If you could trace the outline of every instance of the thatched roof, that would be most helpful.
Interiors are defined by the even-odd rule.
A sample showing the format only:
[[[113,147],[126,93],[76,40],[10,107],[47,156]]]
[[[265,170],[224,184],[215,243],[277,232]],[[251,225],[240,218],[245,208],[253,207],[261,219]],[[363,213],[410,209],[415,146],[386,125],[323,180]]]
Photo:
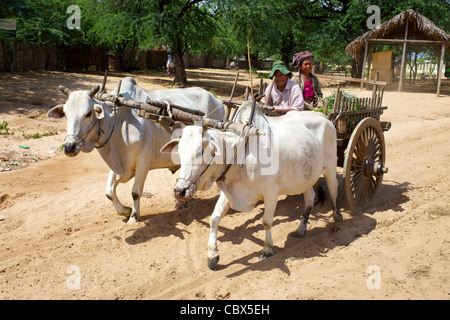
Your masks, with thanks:
[[[365,44],[368,39],[404,39],[406,21],[409,20],[408,35],[408,39],[423,40],[447,41],[446,47],[450,49],[450,36],[443,30],[438,27],[431,21],[419,13],[415,12],[412,8],[408,10],[399,14],[390,20],[383,23],[377,28],[367,32],[350,43],[346,48],[347,52],[355,57],[361,54],[364,50]]]

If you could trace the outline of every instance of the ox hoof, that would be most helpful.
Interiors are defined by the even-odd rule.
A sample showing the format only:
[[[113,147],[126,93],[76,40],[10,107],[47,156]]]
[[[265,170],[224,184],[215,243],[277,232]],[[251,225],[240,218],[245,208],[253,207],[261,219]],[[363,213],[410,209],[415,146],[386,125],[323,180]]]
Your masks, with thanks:
[[[306,233],[305,231],[302,232],[297,230],[297,231],[294,232],[292,236],[295,238],[301,239],[305,237]]]
[[[219,256],[213,258],[212,259],[208,259],[208,268],[212,270],[214,270],[216,267],[219,260]]]
[[[273,252],[266,253],[262,252],[259,257],[260,260],[262,260],[270,257],[273,256]]]
[[[120,212],[118,212],[118,215],[126,217],[130,217],[130,216],[132,212],[132,208],[129,207],[125,207],[125,210]]]
[[[139,217],[134,215],[130,216],[130,217],[127,222],[127,224],[133,224],[138,222],[139,221]]]
[[[307,226],[302,222],[300,225],[293,234],[293,237],[298,238],[300,239],[305,237],[307,230]]]
[[[339,211],[333,214],[333,218],[335,222],[341,222],[343,221],[343,217]]]

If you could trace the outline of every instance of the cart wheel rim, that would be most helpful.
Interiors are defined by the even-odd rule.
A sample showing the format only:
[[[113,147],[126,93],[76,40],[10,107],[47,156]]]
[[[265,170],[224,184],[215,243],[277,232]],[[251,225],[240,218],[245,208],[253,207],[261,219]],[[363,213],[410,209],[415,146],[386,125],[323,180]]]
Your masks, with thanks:
[[[357,125],[352,134],[347,148],[344,163],[344,181],[346,197],[348,207],[352,212],[356,212],[366,207],[372,199],[376,197],[380,190],[384,173],[388,171],[385,167],[385,143],[383,131],[378,121],[373,118],[365,118]]]

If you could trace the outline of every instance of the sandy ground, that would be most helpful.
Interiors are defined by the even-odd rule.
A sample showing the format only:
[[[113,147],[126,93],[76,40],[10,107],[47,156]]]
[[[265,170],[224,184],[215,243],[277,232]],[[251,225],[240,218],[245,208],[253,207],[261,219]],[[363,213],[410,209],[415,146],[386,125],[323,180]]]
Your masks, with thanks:
[[[248,213],[231,212],[223,218],[218,236],[221,257],[218,270],[210,271],[206,264],[206,258],[209,218],[218,196],[217,187],[198,194],[185,209],[175,210],[172,188],[176,178],[167,170],[149,171],[141,204],[141,221],[134,225],[127,225],[104,195],[108,168],[96,151],[73,158],[66,157],[59,149],[65,137],[65,120],[46,119],[45,114],[51,106],[65,101],[63,94],[55,88],[61,83],[72,89],[87,89],[101,82],[102,75],[37,72],[30,73],[0,74],[0,123],[7,122],[9,131],[0,135],[0,224],[0,299],[450,299],[450,235],[450,161],[450,95],[438,97],[434,94],[385,92],[383,104],[389,107],[381,119],[392,122],[392,129],[385,133],[389,172],[385,177],[381,192],[370,208],[360,214],[352,214],[343,208],[344,222],[335,225],[331,217],[331,204],[327,201],[322,207],[313,209],[306,239],[296,239],[289,235],[297,228],[303,209],[303,196],[280,196],[273,228],[274,256],[264,260],[258,260],[265,236],[261,222],[263,204]],[[221,97],[228,97],[235,72],[216,70],[197,70],[187,73],[193,83],[207,87]],[[168,88],[167,77],[164,73],[148,75],[141,73],[134,78],[146,89]],[[131,182],[118,187],[119,196],[127,206],[131,203]],[[107,87],[111,91],[122,74],[112,74]],[[237,95],[241,95],[249,77],[243,75],[239,83]],[[353,93],[363,97],[370,96],[370,92],[354,89]],[[344,207],[344,196],[340,189],[339,204]],[[42,137],[35,139],[29,137],[37,133]],[[325,96],[333,89],[325,88]]]

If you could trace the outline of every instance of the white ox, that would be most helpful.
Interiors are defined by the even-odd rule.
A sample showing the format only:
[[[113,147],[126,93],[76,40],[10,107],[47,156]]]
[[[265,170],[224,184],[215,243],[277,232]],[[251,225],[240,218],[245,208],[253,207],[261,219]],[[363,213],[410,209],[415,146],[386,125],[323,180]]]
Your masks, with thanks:
[[[279,195],[289,195],[304,194],[305,204],[305,211],[295,235],[302,238],[305,234],[309,215],[314,203],[314,185],[322,174],[325,178],[333,205],[333,217],[336,222],[341,221],[342,217],[336,204],[337,188],[336,168],[337,164],[336,133],[333,124],[322,115],[315,112],[291,112],[281,117],[265,117],[257,104],[253,123],[255,127],[266,132],[266,136],[250,137],[248,152],[243,153],[243,138],[234,133],[220,131],[213,129],[206,129],[199,126],[188,126],[184,128],[181,139],[174,139],[163,147],[162,152],[179,153],[181,164],[178,180],[174,189],[177,199],[188,199],[198,190],[207,189],[216,181],[221,192],[210,219],[210,233],[208,245],[208,267],[213,268],[220,258],[217,247],[217,231],[221,218],[230,208],[244,212],[252,210],[258,201],[263,200],[265,208],[262,220],[265,231],[265,239],[261,259],[273,255],[271,231],[275,210]],[[242,105],[234,121],[244,123],[248,118],[251,102]],[[234,164],[226,171],[229,162],[236,163],[235,159],[244,165]],[[264,159],[264,155],[270,154],[269,158]],[[245,162],[238,160],[245,158]]]
[[[68,156],[76,156],[80,151],[91,152],[95,146],[110,169],[106,187],[106,197],[112,201],[118,214],[129,217],[128,223],[139,221],[140,214],[140,200],[148,171],[152,169],[163,168],[168,168],[173,172],[177,170],[178,166],[174,164],[170,156],[159,151],[161,147],[171,139],[171,135],[159,124],[154,121],[142,118],[138,114],[138,110],[125,107],[117,107],[117,112],[115,116],[113,103],[99,101],[93,98],[96,91],[76,91],[72,92],[66,89],[68,100],[65,104],[53,107],[48,113],[48,117],[60,118],[66,115],[67,121],[67,134],[64,144],[64,153]],[[222,119],[224,112],[222,106],[214,110],[222,103],[209,92],[201,88],[154,90],[147,92],[137,85],[133,78],[127,77],[122,80],[120,94],[126,98],[141,102],[156,101],[164,101],[191,109],[201,111],[207,115],[212,112],[210,117],[216,119]],[[119,183],[127,183],[132,177],[136,177],[132,188],[133,208],[124,206],[119,200],[116,194],[116,189]]]

